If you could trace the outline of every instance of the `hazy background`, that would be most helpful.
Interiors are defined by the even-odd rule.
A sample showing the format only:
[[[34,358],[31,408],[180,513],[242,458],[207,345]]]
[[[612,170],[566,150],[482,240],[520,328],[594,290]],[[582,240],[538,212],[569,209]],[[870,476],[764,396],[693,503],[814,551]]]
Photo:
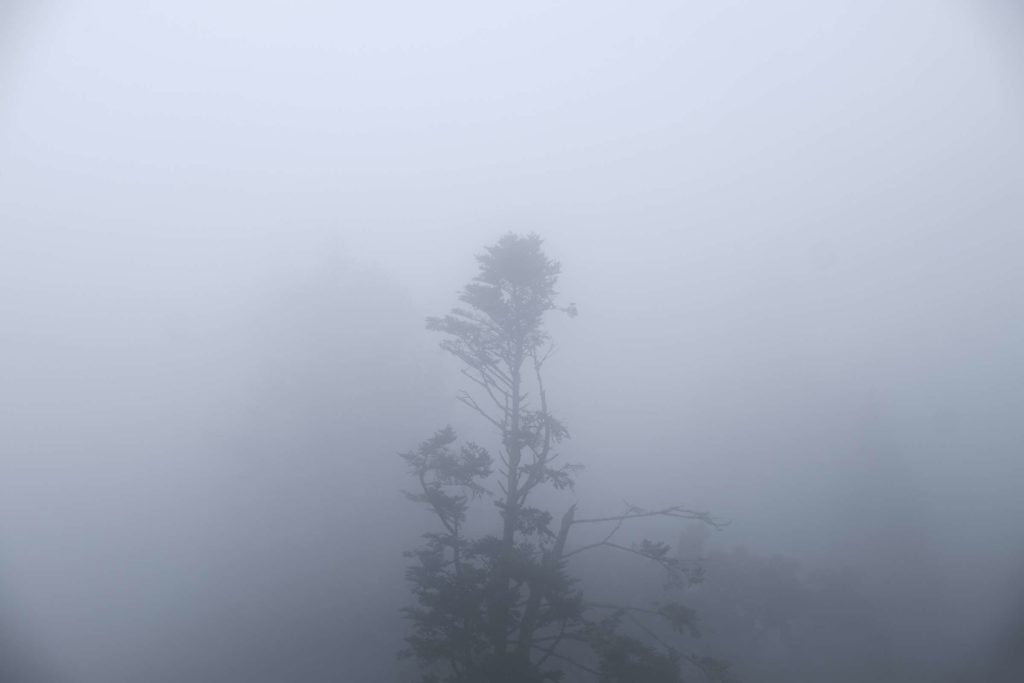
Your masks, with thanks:
[[[401,557],[426,523],[398,491],[407,484],[395,452],[413,446],[439,425],[469,418],[455,407],[458,374],[422,326],[423,316],[445,312],[476,268],[472,256],[507,230],[539,232],[564,269],[560,290],[581,316],[551,321],[562,351],[551,362],[550,399],[574,435],[566,450],[587,468],[578,480],[580,506],[596,512],[631,503],[700,505],[734,521],[713,542],[790,555],[808,566],[854,566],[887,612],[906,656],[950,668],[986,658],[1024,605],[1024,314],[1024,12],[1012,2],[439,2],[0,2],[0,650],[11,681],[320,680],[344,668],[353,680],[396,680],[397,608],[408,601]]]

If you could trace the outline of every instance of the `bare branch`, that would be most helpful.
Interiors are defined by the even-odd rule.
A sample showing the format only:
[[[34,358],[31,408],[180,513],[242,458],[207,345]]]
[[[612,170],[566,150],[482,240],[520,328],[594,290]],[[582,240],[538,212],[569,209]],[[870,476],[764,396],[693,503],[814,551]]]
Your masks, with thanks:
[[[477,368],[480,378],[475,377],[466,367],[459,371],[471,381],[484,389],[495,406],[503,414],[507,414],[507,408],[510,395],[506,390],[496,384],[490,376],[481,368]],[[504,400],[500,400],[495,394],[495,390],[503,396]]]
[[[631,614],[627,614],[627,616],[633,624],[640,628],[643,631],[651,638],[658,643],[669,652],[677,653],[677,649],[668,643],[658,635],[648,626]]]
[[[496,384],[485,372],[478,368],[476,369],[483,378],[478,378],[471,373],[468,368],[463,368],[459,371],[468,379],[479,386],[485,388],[492,387],[503,395],[508,396],[508,392]]]
[[[704,522],[714,527],[719,528],[726,526],[727,522],[716,521],[709,513],[689,509],[682,506],[674,506],[652,511],[645,511],[631,506],[631,511],[621,515],[598,518],[587,518],[574,520],[574,524],[618,522],[623,520],[661,516],[700,521]]]
[[[616,524],[610,532],[599,542],[593,543],[574,550],[563,555],[563,559],[582,552],[586,550],[605,545],[617,532],[621,527],[626,518],[623,518],[618,520]]]
[[[582,547],[564,555],[564,559],[580,553],[584,551],[598,547],[609,547],[617,549],[651,560],[657,561],[657,558],[632,548],[607,541],[602,541]]]
[[[457,400],[471,408],[483,417],[498,429],[504,431],[504,426],[496,420],[479,406],[473,398],[467,392],[462,392],[457,398]]]
[[[600,672],[573,659],[555,652],[552,648],[545,647],[535,643],[530,647],[532,647],[546,653],[546,657],[552,657],[571,664],[583,670],[596,676],[600,676]]]
[[[538,667],[543,665],[552,654],[558,647],[565,635],[568,619],[567,617],[562,619],[558,633],[554,638],[549,650],[537,663]],[[537,642],[537,638],[533,638],[533,644]]]
[[[611,604],[607,603],[586,602],[585,606],[589,608],[607,609],[611,610],[642,613],[657,616],[663,616],[661,613],[654,610],[635,606]]]

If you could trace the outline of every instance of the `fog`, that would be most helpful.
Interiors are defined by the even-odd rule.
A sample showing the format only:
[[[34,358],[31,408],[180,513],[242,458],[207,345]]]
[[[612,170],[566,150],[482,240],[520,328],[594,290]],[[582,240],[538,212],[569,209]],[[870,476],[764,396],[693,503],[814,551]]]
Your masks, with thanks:
[[[731,522],[705,540],[709,550],[791,558],[804,571],[850,571],[875,610],[893,656],[920,680],[1022,680],[1024,604],[1024,314],[1024,13],[1011,2],[654,2],[382,3],[8,2],[0,8],[0,664],[2,681],[80,683],[144,681],[412,681],[415,665],[394,659],[406,630],[398,609],[412,602],[403,558],[431,522],[401,495],[410,480],[398,456],[448,422],[472,434],[474,415],[455,400],[463,378],[422,321],[448,311],[477,268],[473,256],[507,232],[538,233],[562,269],[559,300],[577,304],[580,316],[548,321],[559,351],[549,360],[548,398],[573,435],[562,450],[585,467],[569,500],[593,516],[616,512],[622,504],[695,506]]]

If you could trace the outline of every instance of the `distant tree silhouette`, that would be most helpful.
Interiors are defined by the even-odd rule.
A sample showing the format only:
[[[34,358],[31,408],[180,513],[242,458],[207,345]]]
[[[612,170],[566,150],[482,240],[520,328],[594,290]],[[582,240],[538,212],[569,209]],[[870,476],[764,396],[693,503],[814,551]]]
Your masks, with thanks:
[[[850,570],[818,570],[804,574],[797,561],[780,555],[760,556],[743,548],[704,551],[701,529],[690,529],[680,537],[679,556],[684,559],[701,556],[708,578],[688,596],[688,604],[700,612],[702,625],[708,634],[703,645],[710,650],[725,655],[743,677],[763,682],[807,683],[825,680],[843,683],[868,680],[919,681],[919,674],[900,662],[873,603],[862,591],[858,575]]]
[[[422,663],[424,683],[536,683],[567,680],[592,680],[604,683],[679,683],[689,671],[711,680],[727,680],[726,666],[722,662],[683,651],[670,640],[676,635],[695,633],[695,612],[676,601],[641,607],[587,603],[578,581],[566,571],[566,559],[597,548],[613,548],[660,565],[679,586],[700,578],[698,565],[680,560],[666,543],[645,540],[629,545],[615,539],[624,523],[643,518],[668,517],[716,524],[708,514],[679,506],[648,511],[631,505],[617,515],[590,518],[578,517],[572,504],[558,518],[537,504],[535,494],[544,487],[565,490],[573,487],[575,466],[561,461],[556,447],[569,436],[565,425],[550,413],[543,371],[554,347],[544,329],[544,315],[554,310],[577,316],[575,303],[560,309],[555,302],[560,265],[544,254],[539,236],[507,234],[478,257],[479,273],[461,292],[459,305],[446,316],[428,319],[427,328],[445,335],[441,347],[461,361],[474,391],[463,391],[458,398],[500,437],[495,453],[476,443],[459,443],[455,430],[447,426],[403,456],[417,485],[407,496],[429,509],[438,524],[423,546],[406,554],[414,561],[407,573],[417,603],[404,611],[412,626],[405,653]],[[572,531],[583,525],[608,527],[606,532],[577,547],[568,546]],[[491,518],[487,498],[493,499],[496,515]],[[492,533],[476,534],[491,525]]]

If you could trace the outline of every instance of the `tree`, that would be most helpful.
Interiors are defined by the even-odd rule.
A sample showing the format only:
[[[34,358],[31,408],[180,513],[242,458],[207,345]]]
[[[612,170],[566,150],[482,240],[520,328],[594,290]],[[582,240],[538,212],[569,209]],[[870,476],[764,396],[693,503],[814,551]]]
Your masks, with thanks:
[[[648,608],[587,604],[578,582],[566,572],[568,558],[599,547],[621,550],[658,564],[679,586],[699,578],[699,567],[677,559],[667,544],[648,540],[625,546],[615,536],[626,521],[657,516],[716,523],[705,513],[678,506],[651,511],[632,506],[615,515],[582,519],[571,504],[555,524],[554,515],[536,503],[541,488],[572,489],[576,465],[561,462],[557,446],[569,436],[565,425],[549,412],[543,369],[554,348],[544,328],[544,316],[553,310],[576,316],[575,304],[560,309],[555,302],[560,265],[544,254],[539,236],[507,234],[478,257],[479,273],[460,293],[461,304],[444,317],[427,319],[427,328],[443,334],[442,348],[460,360],[474,391],[462,391],[457,398],[501,437],[497,455],[473,442],[459,444],[455,429],[446,426],[403,457],[419,487],[408,498],[429,508],[438,523],[438,530],[425,534],[426,545],[405,555],[415,560],[407,572],[417,603],[404,611],[412,626],[405,655],[416,657],[425,669],[423,683],[539,683],[579,675],[605,683],[675,683],[682,680],[683,664],[693,665],[711,679],[724,680],[724,666],[713,660],[683,653],[665,639],[668,631],[696,633],[695,613],[680,603],[669,602]],[[570,532],[583,525],[607,525],[609,530],[597,539],[570,550]],[[486,498],[492,498],[497,513],[493,534],[473,535],[487,513]],[[650,617],[661,624],[644,623]]]
[[[802,572],[798,561],[781,555],[761,556],[741,547],[730,550],[705,549],[703,528],[692,527],[680,537],[679,554],[682,558],[701,556],[708,576],[688,597],[688,605],[698,610],[708,636],[703,644],[706,649],[724,654],[738,671],[748,679],[766,683],[801,683],[826,680],[835,683],[870,680],[917,681],[921,673],[898,661],[882,615],[862,588],[859,576],[849,569]]]

